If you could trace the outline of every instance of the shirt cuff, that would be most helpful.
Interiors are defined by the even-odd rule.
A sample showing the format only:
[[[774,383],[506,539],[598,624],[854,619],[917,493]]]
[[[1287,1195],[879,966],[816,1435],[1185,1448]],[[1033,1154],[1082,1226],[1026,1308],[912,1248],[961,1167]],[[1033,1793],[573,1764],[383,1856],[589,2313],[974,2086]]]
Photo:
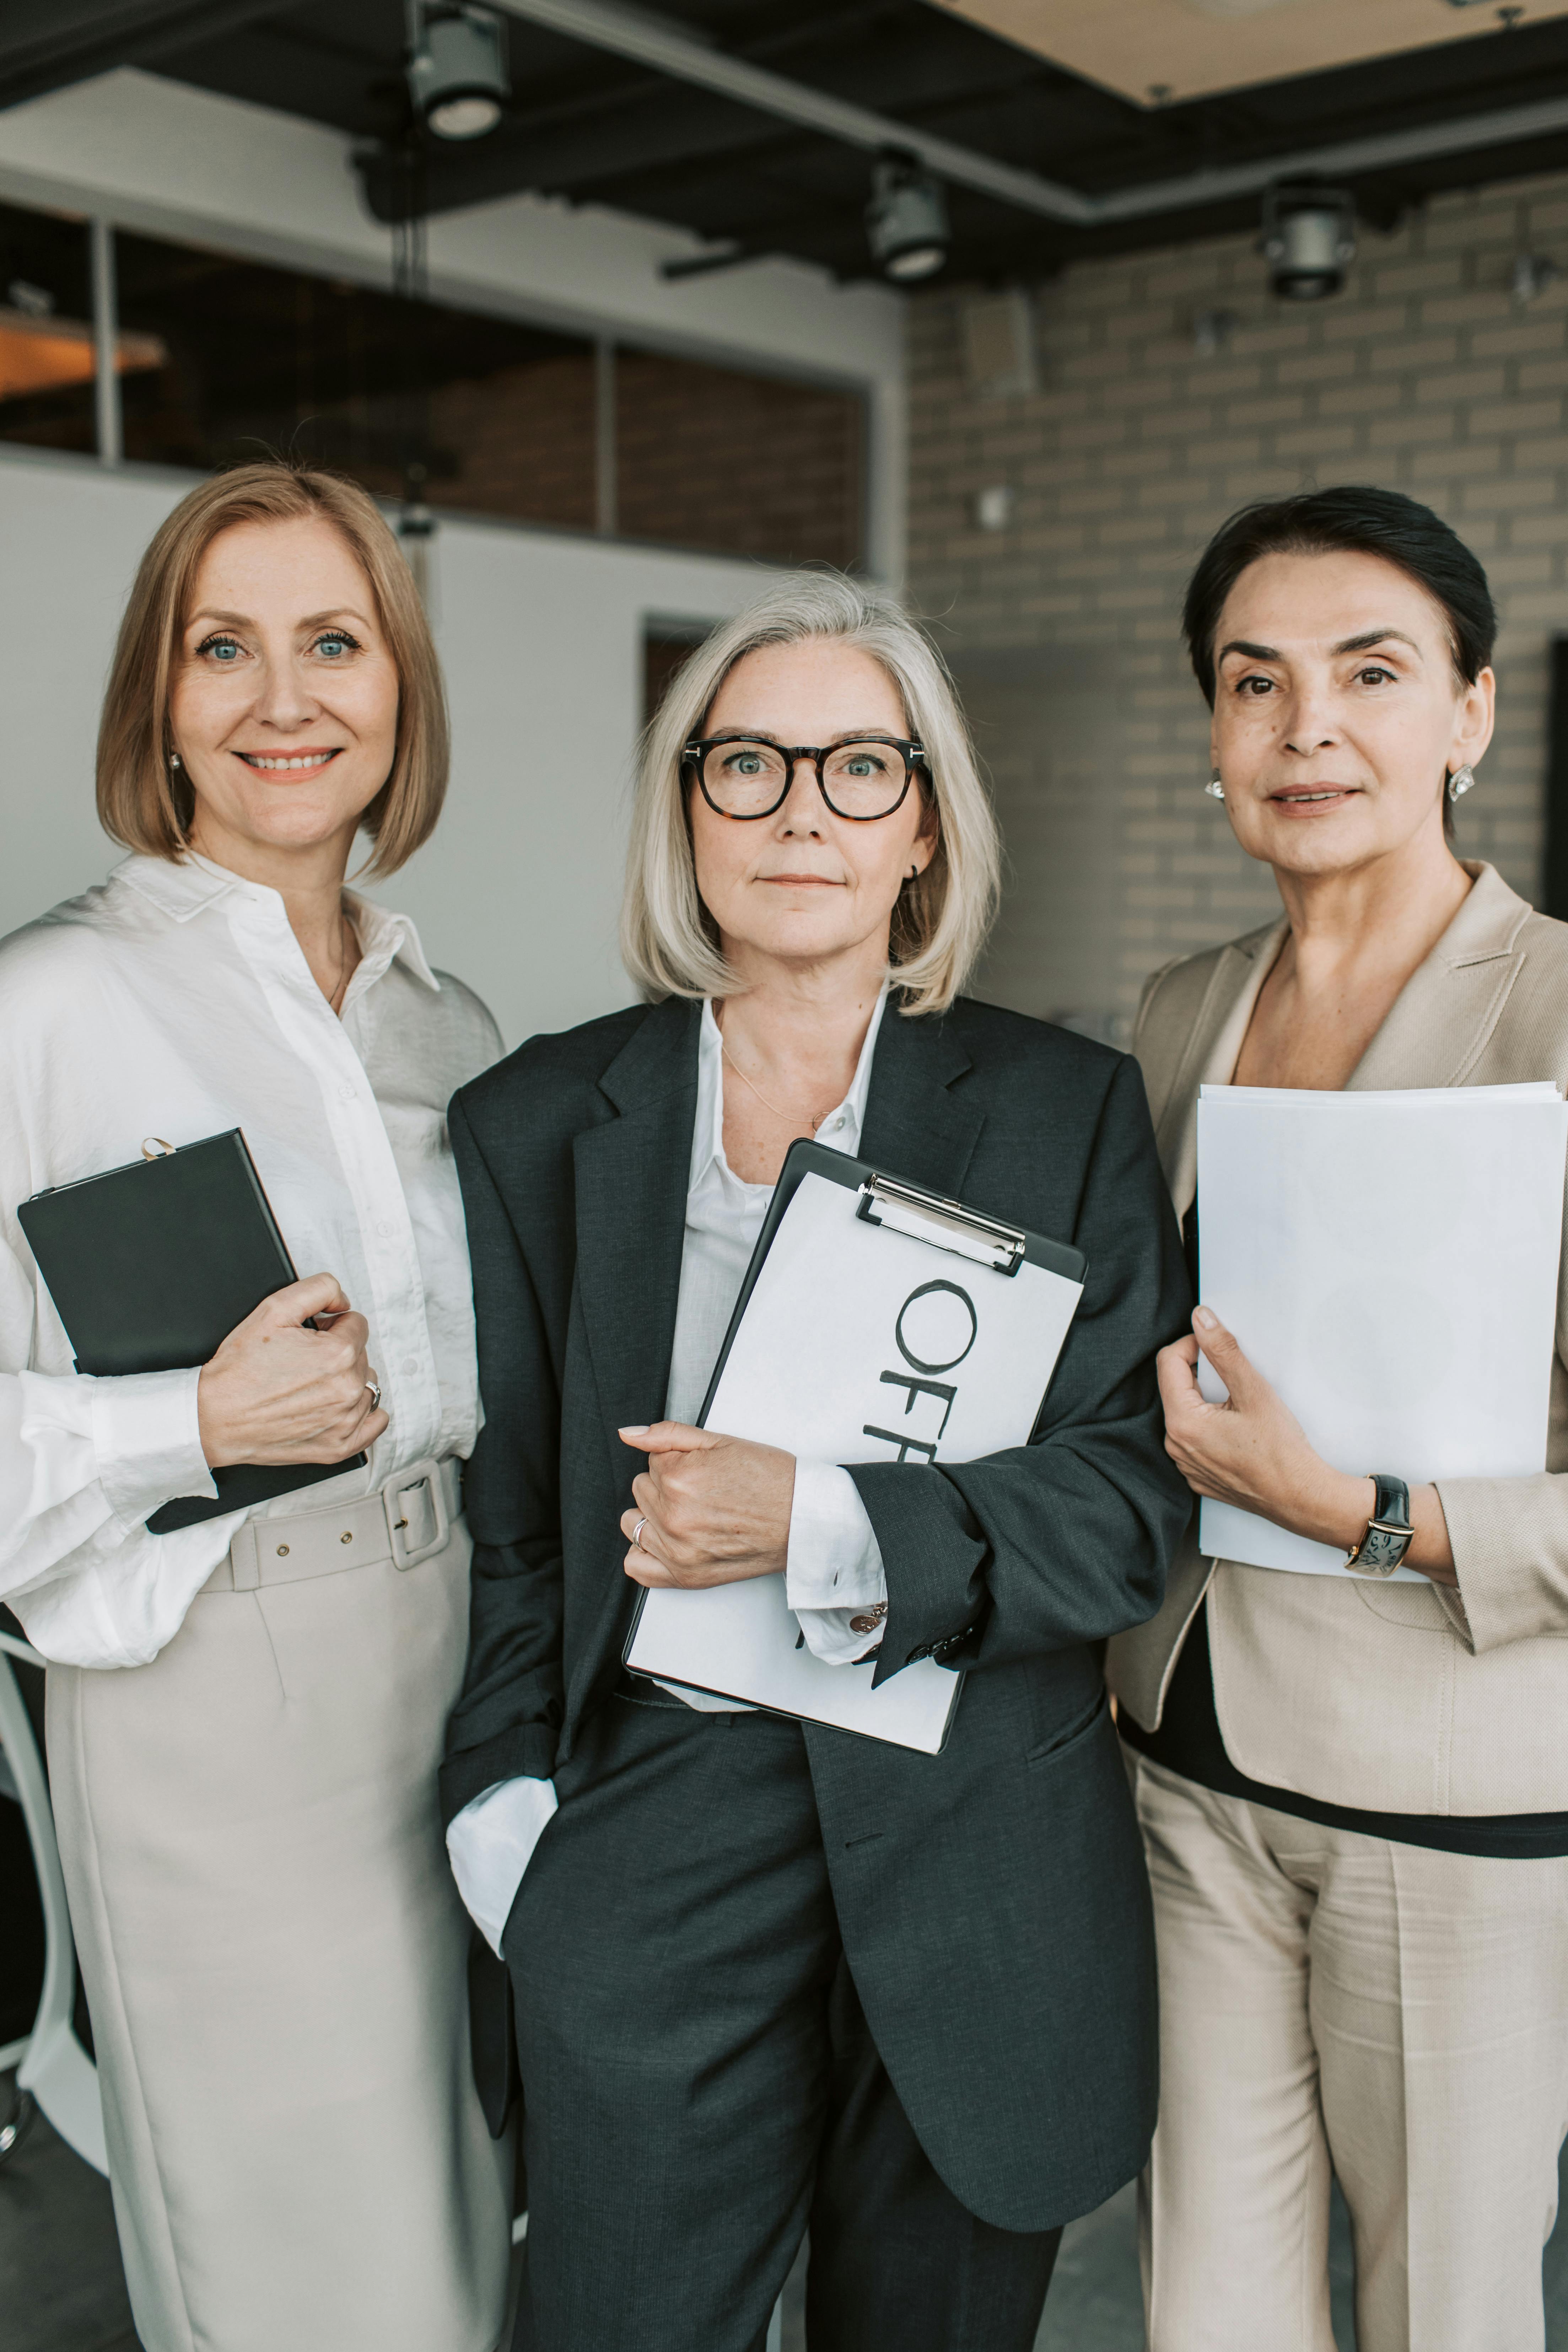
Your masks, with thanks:
[[[846,1470],[823,1463],[797,1458],[787,1549],[786,1599],[798,1618],[808,1648],[826,1664],[840,1664],[857,1662],[879,1643],[888,1595],[883,1562],[874,1529],[855,1485]],[[874,1629],[864,1623],[868,1615],[878,1618]]]
[[[197,1403],[200,1367],[191,1369],[94,1380],[91,1397],[91,1425],[100,1478],[106,1500],[121,1521],[140,1522],[176,1496],[216,1498],[216,1489],[202,1447]]]
[[[465,1908],[498,1958],[502,1957],[500,1937],[540,1838],[559,1805],[552,1780],[520,1777],[493,1784],[458,1813],[447,1828],[446,1841],[451,1868]]]

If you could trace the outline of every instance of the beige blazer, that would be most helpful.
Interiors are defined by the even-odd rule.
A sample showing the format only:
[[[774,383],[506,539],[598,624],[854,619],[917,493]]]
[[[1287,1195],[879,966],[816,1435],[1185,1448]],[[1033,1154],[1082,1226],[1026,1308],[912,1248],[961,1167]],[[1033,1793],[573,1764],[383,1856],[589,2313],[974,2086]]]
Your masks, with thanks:
[[[1110,1643],[1108,1675],[1119,1700],[1149,1729],[1157,1726],[1172,1666],[1205,1590],[1217,1715],[1229,1757],[1245,1775],[1334,1803],[1373,1810],[1458,1815],[1568,1811],[1568,1246],[1560,1269],[1546,1473],[1523,1478],[1439,1480],[1459,1589],[1302,1576],[1201,1558],[1194,1516],[1159,1615]],[[1444,936],[1405,988],[1348,1082],[1352,1088],[1455,1087],[1551,1079],[1568,1091],[1568,926],[1536,914],[1485,864],[1467,864],[1476,884]],[[1196,1189],[1196,1101],[1200,1083],[1230,1083],[1257,995],[1287,935],[1285,922],[1165,967],[1147,983],[1134,1037],[1177,1215],[1184,1216]]]

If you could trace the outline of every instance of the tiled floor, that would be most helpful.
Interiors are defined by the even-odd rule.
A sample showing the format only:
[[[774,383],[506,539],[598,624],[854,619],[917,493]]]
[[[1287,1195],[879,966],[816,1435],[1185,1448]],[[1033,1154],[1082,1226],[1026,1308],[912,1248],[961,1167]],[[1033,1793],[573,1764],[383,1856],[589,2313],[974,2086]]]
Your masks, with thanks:
[[[38,2117],[10,2160],[0,2166],[0,2299],[5,2352],[138,2352],[121,2274],[107,2186]],[[1066,2233],[1036,2352],[1143,2352],[1133,2190],[1130,2188]],[[1568,2226],[1565,2220],[1546,2249],[1547,2352],[1568,2352]],[[1336,2191],[1331,2258],[1335,2332],[1340,2352],[1354,2352],[1349,2229]],[[785,2292],[780,2352],[805,2352],[799,2269]],[[13,2079],[0,2075],[0,2121],[12,2113]],[[1564,2164],[1563,2201],[1568,2206],[1568,2167]]]

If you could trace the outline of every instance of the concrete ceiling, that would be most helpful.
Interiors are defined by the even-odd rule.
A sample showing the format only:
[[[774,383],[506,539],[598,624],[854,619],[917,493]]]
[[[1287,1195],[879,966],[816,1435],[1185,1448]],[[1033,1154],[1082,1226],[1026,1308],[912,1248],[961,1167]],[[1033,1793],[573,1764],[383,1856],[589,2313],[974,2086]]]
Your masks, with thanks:
[[[1568,15],[1568,0],[1532,0],[1510,12],[1488,0],[936,0],[968,21],[1143,106],[1155,106],[1333,68],[1449,42],[1495,37],[1509,16],[1529,26]]]

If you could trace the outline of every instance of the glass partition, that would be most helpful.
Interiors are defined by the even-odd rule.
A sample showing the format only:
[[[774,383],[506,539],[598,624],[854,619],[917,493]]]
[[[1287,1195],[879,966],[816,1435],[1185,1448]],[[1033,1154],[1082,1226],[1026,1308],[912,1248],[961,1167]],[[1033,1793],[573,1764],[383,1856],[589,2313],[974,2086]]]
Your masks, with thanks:
[[[94,450],[96,351],[92,312],[89,229],[84,222],[0,204],[0,441],[87,453]]]
[[[817,562],[851,569],[862,560],[864,401],[858,394],[622,347],[616,353],[616,523],[625,537],[786,563]]]
[[[165,363],[123,379],[124,447],[127,457],[204,470],[268,450],[296,452],[353,475],[379,496],[400,496],[410,462],[423,464],[429,502],[539,524],[589,530],[595,522],[594,347],[590,341],[485,315],[124,233],[116,238],[121,325],[160,343]]]
[[[350,474],[385,499],[403,497],[416,467],[429,505],[527,524],[773,562],[858,566],[864,556],[865,400],[858,393],[604,341],[520,320],[117,229],[112,236],[114,304],[103,322],[113,332],[124,459],[201,472],[270,451],[294,453]],[[97,449],[97,347],[89,224],[0,204],[0,440],[89,455]]]

